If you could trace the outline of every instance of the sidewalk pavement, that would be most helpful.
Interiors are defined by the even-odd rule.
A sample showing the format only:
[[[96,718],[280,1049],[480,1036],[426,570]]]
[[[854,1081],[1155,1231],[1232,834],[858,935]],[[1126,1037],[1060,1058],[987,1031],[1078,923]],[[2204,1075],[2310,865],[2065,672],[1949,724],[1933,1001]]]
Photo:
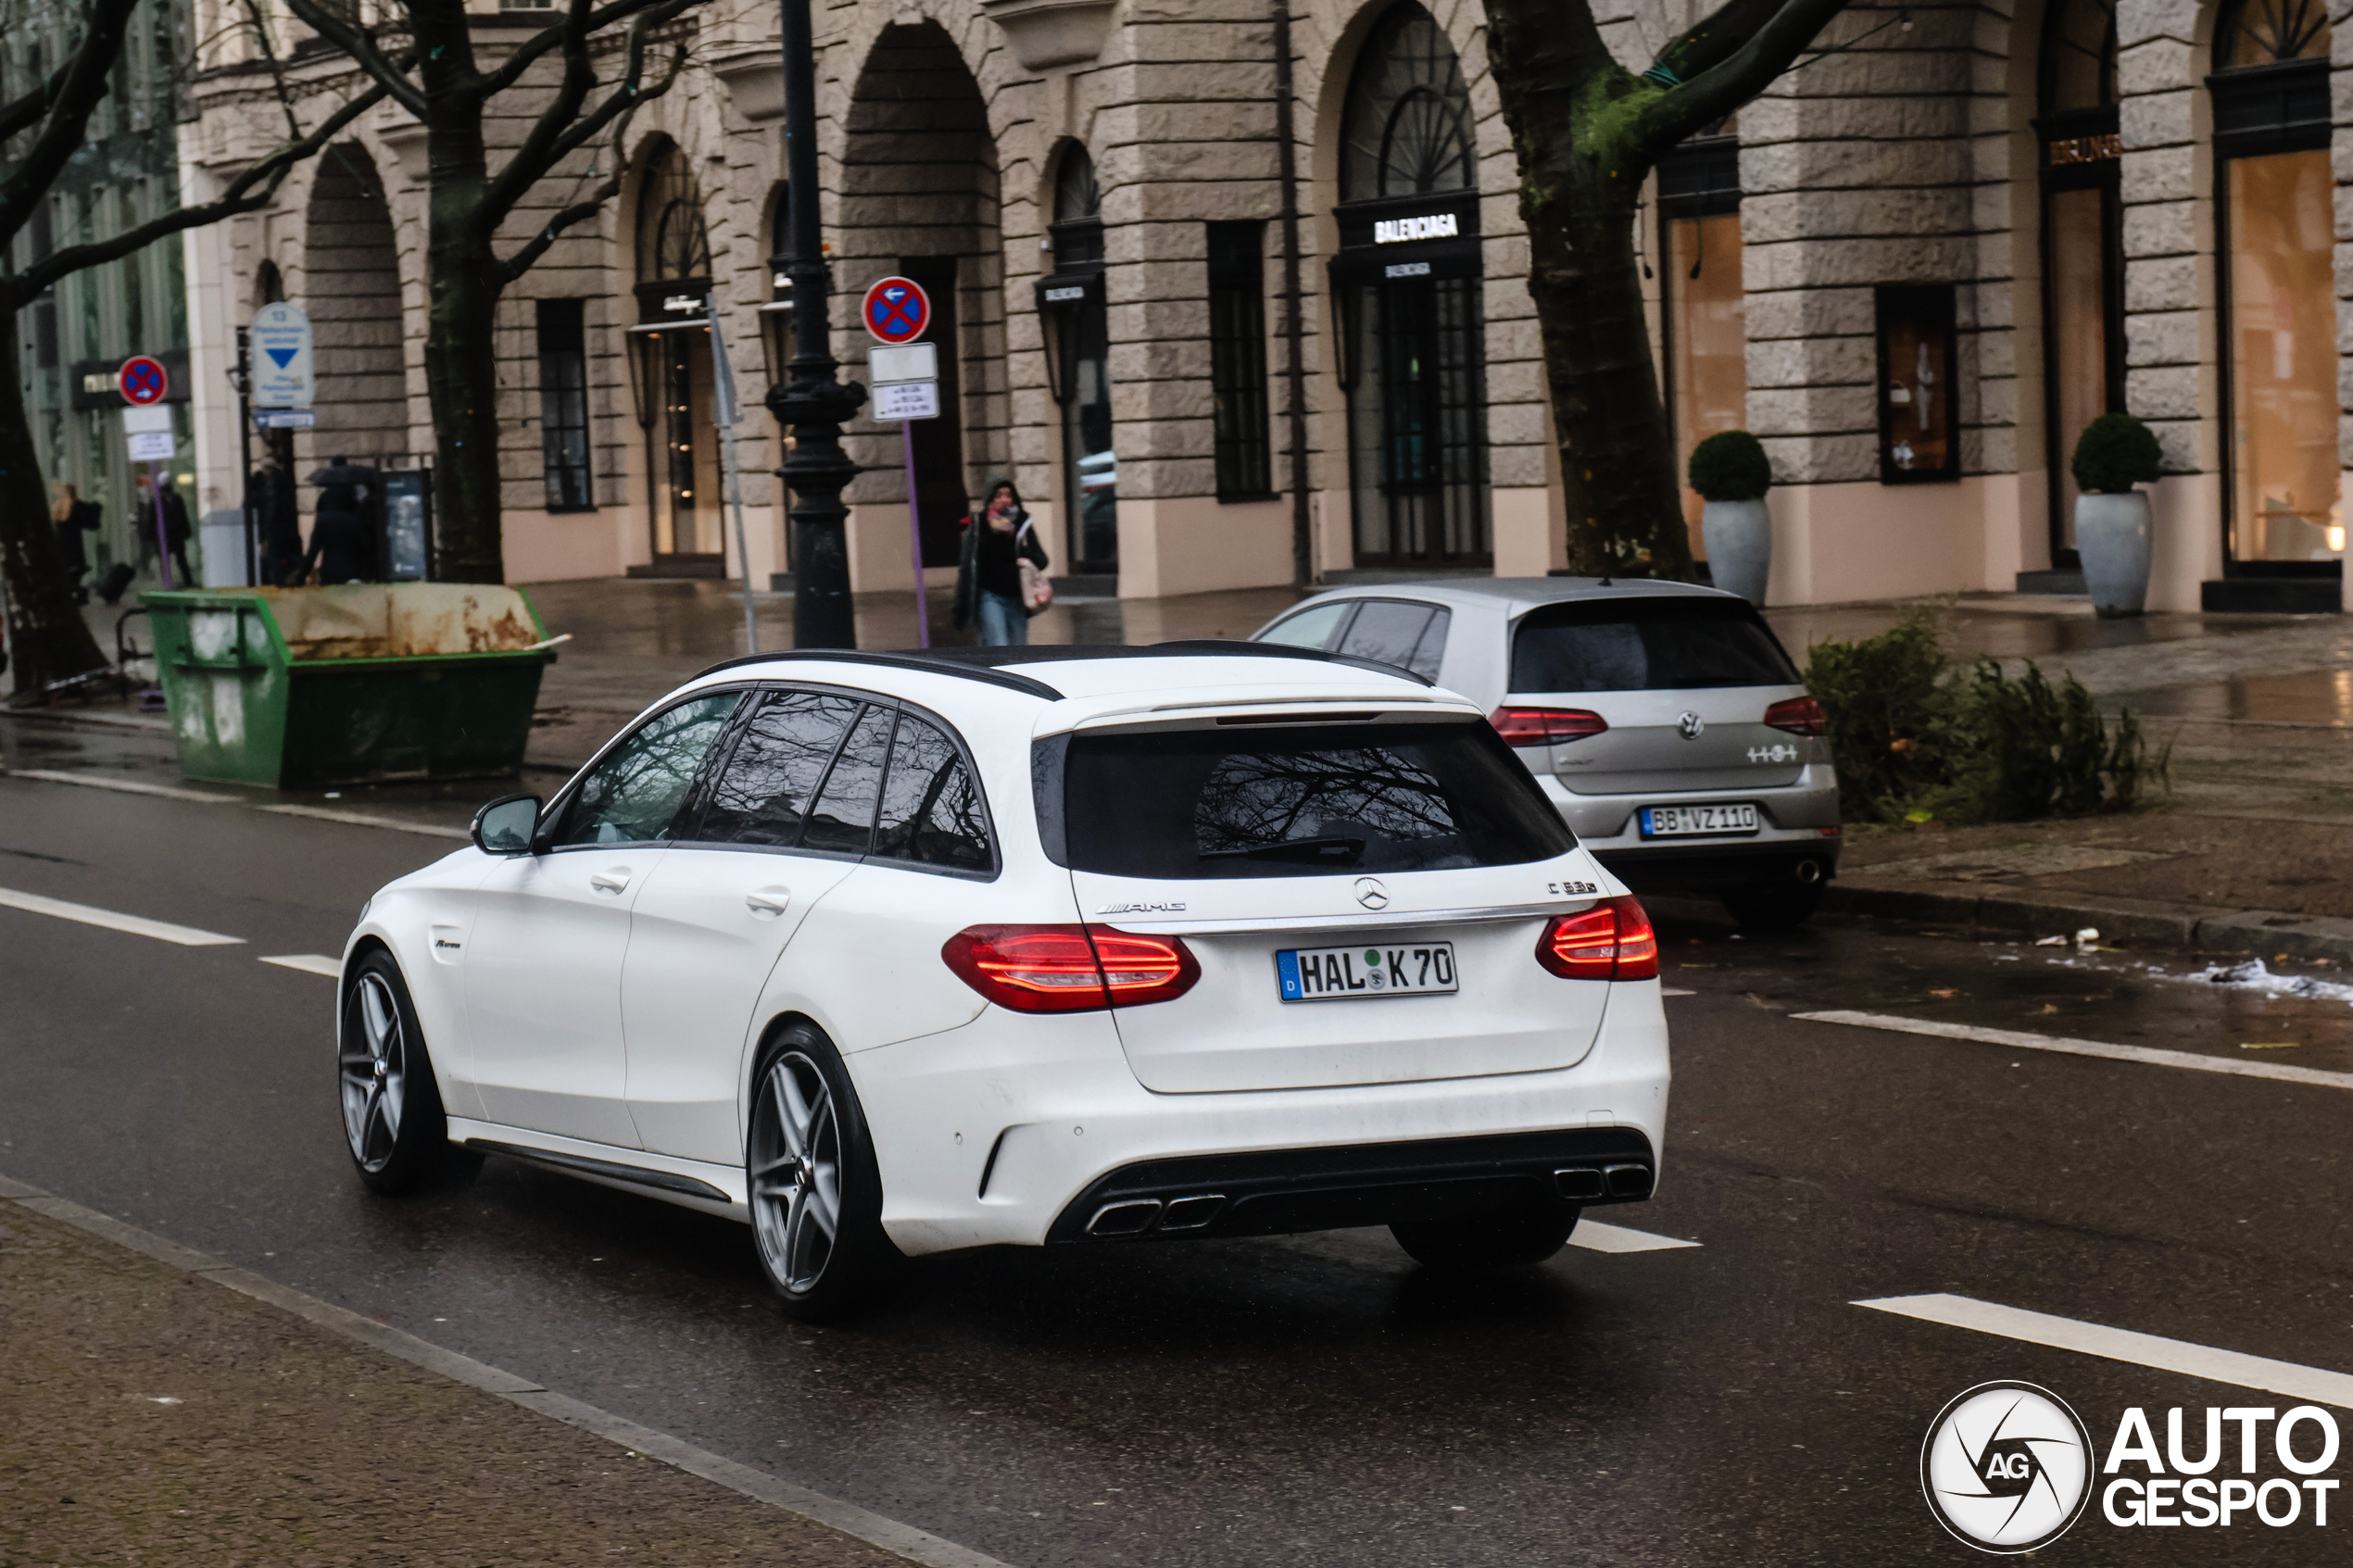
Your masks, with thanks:
[[[1959,598],[1947,619],[1952,651],[2076,675],[2110,711],[2128,705],[2141,716],[2153,746],[2171,746],[2172,792],[2136,814],[1966,829],[1850,828],[1831,907],[1965,928],[2047,935],[2090,925],[2141,944],[2239,952],[2300,951],[2353,963],[2353,931],[2309,922],[2353,920],[2353,617],[2155,614],[2129,621],[2098,621],[2085,599],[1982,594]],[[573,633],[544,682],[522,786],[549,790],[647,704],[707,665],[746,651],[739,592],[722,583],[589,580],[531,588],[550,632]],[[1037,643],[1148,643],[1184,637],[1241,637],[1298,599],[1291,588],[1271,588],[1157,599],[1063,598],[1029,626]],[[67,714],[0,724],[0,766],[114,777],[163,788],[180,785],[162,719],[123,711]],[[387,784],[301,797],[204,785],[206,791],[253,804],[400,821],[422,831],[457,834],[495,784]],[[1767,610],[1793,656],[1820,639],[1865,637],[1894,624],[1905,604],[1878,602]],[[916,641],[912,595],[875,594],[856,601],[860,646],[904,647]],[[754,598],[762,647],[790,646],[791,596],[761,593]],[[927,607],[935,644],[969,642],[947,624],[947,594],[935,592]]]
[[[71,1224],[34,1206],[73,1207],[38,1198],[0,1203],[0,1298],[8,1304],[0,1368],[0,1563],[14,1568],[86,1568],[106,1563],[181,1562],[277,1568],[367,1563],[774,1564],[799,1568],[903,1568],[908,1560],[535,1411],[339,1336],[233,1286],[91,1235],[91,1214]]]

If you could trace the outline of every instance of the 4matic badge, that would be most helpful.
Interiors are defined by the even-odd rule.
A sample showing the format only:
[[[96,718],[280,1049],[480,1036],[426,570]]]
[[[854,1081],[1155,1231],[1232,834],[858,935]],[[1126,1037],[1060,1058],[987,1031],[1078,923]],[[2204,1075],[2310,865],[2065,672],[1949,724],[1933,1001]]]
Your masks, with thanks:
[[[2002,1555],[2032,1551],[2054,1541],[2079,1519],[2090,1499],[2093,1463],[2088,1433],[2070,1408],[2045,1388],[2023,1383],[1997,1382],[1980,1385],[1953,1399],[1931,1423],[1919,1461],[1923,1493],[1939,1522],[1956,1537],[1977,1549]]]

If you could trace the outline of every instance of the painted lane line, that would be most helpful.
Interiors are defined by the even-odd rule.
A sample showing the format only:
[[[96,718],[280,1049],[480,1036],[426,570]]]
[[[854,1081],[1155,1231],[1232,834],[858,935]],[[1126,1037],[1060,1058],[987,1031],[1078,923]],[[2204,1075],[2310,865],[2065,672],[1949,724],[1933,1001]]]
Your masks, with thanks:
[[[1623,1254],[1701,1247],[1699,1242],[1665,1236],[1581,1218],[1570,1236],[1568,1244],[1602,1253]]]
[[[0,906],[191,947],[230,945],[242,945],[244,939],[0,887]]]
[[[341,823],[393,830],[471,842],[471,831],[442,825],[426,823],[367,813],[301,805],[262,805],[255,809],[264,812]]]
[[[324,977],[339,979],[342,973],[340,960],[329,956],[313,954],[261,956],[258,961]]]
[[[1690,989],[1672,986],[1663,986],[1662,993],[1664,997],[1685,997],[1696,995],[1695,991]]]
[[[237,804],[241,798],[237,797],[62,771],[8,770],[8,776],[57,784],[71,784],[205,804]]]
[[[2343,1089],[2353,1089],[2353,1074],[2263,1061],[2233,1060],[2200,1054],[1854,1011],[1833,1010],[1792,1015],[1794,1019],[2082,1056]]]
[[[1942,1293],[1853,1301],[1856,1306],[2123,1362],[2353,1410],[2353,1375]]]
[[[440,1346],[26,1184],[0,1176],[0,1201],[10,1201],[191,1274],[271,1305],[402,1361],[605,1438],[622,1447],[862,1540],[925,1568],[1010,1568],[1001,1561],[861,1507],[803,1487],[547,1388],[544,1385]]]

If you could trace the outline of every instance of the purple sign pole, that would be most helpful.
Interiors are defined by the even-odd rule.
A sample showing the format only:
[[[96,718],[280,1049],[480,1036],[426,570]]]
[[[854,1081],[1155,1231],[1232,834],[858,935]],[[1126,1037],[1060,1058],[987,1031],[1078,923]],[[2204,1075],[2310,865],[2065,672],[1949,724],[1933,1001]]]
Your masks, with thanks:
[[[158,563],[164,589],[170,592],[174,586],[171,569],[170,554],[162,503],[162,481],[157,464],[150,461],[148,469],[158,552]]]
[[[929,648],[927,604],[918,505],[915,458],[912,443],[912,420],[901,420],[910,526],[914,598],[920,647]]]

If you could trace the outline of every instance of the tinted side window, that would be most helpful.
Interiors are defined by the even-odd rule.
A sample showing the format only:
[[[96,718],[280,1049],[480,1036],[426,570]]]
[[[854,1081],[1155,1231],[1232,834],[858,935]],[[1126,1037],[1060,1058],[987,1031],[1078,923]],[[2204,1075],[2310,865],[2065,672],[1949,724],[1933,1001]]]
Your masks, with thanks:
[[[1693,595],[1572,601],[1545,607],[1524,616],[1515,635],[1510,690],[1520,695],[1797,684],[1800,679],[1773,633],[1746,601]]]
[[[559,846],[664,841],[675,835],[676,820],[702,762],[737,701],[739,693],[727,693],[689,700],[650,719],[594,769],[566,808],[563,822],[552,842]]]
[[[1427,604],[1390,600],[1367,600],[1335,651],[1344,655],[1376,660],[1403,668],[1409,668],[1436,612]]]
[[[1309,608],[1268,628],[1254,640],[1289,646],[1326,649],[1355,601],[1343,600]]]
[[[901,714],[891,755],[873,852],[890,859],[963,870],[986,871],[991,868],[992,857],[980,792],[955,745],[934,725],[911,714]]]
[[[801,847],[865,854],[869,847],[886,760],[891,741],[895,710],[869,704],[842,745],[809,816]]]
[[[843,734],[861,706],[855,698],[804,692],[765,694],[713,786],[697,834],[702,841],[793,847],[800,842],[804,818]]]

